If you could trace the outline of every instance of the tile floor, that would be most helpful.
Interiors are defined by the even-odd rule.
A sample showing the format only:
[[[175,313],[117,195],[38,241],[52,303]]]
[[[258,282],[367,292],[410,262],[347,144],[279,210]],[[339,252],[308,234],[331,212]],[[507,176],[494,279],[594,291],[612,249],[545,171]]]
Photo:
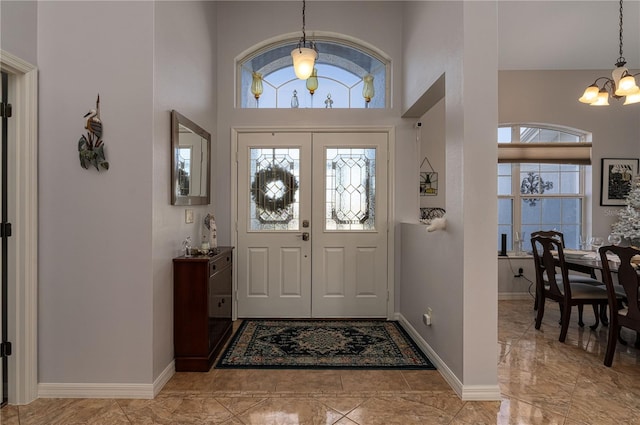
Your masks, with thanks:
[[[534,314],[531,301],[499,301],[499,382],[503,400],[494,402],[462,402],[436,371],[242,370],[212,370],[208,373],[177,373],[154,400],[92,399],[39,399],[26,406],[8,406],[0,410],[0,425],[107,424],[223,424],[228,425],[257,424],[262,425],[315,424],[355,425],[470,424],[554,424],[575,425],[640,424],[640,350],[619,345],[613,367],[608,369],[602,364],[607,336],[607,327],[593,332],[587,327],[579,329],[575,312],[566,343],[557,342],[559,331],[557,305],[549,303],[541,330],[534,330]],[[585,310],[585,322],[592,323],[592,313]],[[624,336],[631,341],[634,335],[626,330]]]

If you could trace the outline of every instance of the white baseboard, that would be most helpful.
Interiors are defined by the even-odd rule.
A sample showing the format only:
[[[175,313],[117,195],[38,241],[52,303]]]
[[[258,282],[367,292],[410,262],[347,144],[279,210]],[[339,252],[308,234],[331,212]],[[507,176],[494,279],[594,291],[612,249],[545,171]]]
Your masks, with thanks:
[[[173,360],[152,384],[129,384],[107,383],[38,383],[38,398],[102,398],[153,399],[173,375],[175,372],[175,366]]]
[[[175,373],[175,362],[171,361],[169,365],[163,371],[153,383],[153,397],[157,396],[164,386],[171,378]]]
[[[450,369],[401,313],[395,313],[396,318],[405,330],[411,336],[414,341],[426,354],[436,367],[439,372],[463,401],[492,401],[501,399],[500,391],[498,386],[463,385],[456,375]]]

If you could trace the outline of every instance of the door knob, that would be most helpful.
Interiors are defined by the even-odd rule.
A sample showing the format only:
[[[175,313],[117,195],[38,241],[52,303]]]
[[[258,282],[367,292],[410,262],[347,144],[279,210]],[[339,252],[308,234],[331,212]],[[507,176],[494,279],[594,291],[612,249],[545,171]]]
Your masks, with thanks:
[[[310,237],[309,233],[308,232],[304,232],[301,234],[299,234],[296,236],[302,238],[303,241],[308,241]]]

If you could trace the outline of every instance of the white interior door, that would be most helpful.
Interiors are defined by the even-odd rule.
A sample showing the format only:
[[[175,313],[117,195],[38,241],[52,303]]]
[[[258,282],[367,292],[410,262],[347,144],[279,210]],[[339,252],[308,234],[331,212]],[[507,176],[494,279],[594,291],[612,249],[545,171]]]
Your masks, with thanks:
[[[388,297],[387,280],[387,167],[388,133],[242,133],[238,134],[237,303],[238,317],[386,317]]]
[[[311,313],[311,245],[308,237],[302,235],[310,231],[303,227],[305,219],[308,223],[311,216],[311,133],[241,133],[238,137],[238,194],[237,307],[238,317],[309,317]]]

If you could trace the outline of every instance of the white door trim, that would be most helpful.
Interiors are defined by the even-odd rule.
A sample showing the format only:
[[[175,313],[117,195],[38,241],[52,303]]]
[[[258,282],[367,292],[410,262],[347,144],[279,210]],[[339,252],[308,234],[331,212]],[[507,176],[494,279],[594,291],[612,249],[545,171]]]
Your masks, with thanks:
[[[387,231],[387,259],[388,263],[387,274],[388,301],[387,306],[387,319],[394,320],[395,308],[395,269],[394,265],[395,255],[394,243],[395,239],[395,225],[394,208],[395,198],[394,183],[395,169],[394,165],[395,159],[395,132],[392,126],[352,126],[347,127],[231,127],[231,194],[230,205],[232,225],[231,240],[232,246],[237,246],[238,238],[237,212],[238,192],[238,134],[256,132],[309,132],[313,133],[328,132],[386,132],[388,136],[388,152],[387,156],[388,164],[388,192],[387,215],[388,222]],[[234,293],[233,320],[237,320],[237,262],[233,262],[233,289]]]
[[[15,256],[10,256],[11,268],[15,273],[15,279],[9,280],[21,284],[9,291],[9,303],[15,306],[9,319],[10,333],[14,334],[13,353],[9,358],[9,376],[10,390],[8,395],[10,404],[28,404],[37,398],[37,291],[38,269],[38,220],[37,105],[38,92],[36,67],[5,51],[0,51],[0,68],[13,76],[15,85],[15,103],[13,112],[16,140],[22,141],[13,149],[14,157],[9,158],[9,163],[13,162],[15,173],[11,179],[9,191],[15,193],[15,219],[12,224],[13,236],[10,242],[14,247]]]

